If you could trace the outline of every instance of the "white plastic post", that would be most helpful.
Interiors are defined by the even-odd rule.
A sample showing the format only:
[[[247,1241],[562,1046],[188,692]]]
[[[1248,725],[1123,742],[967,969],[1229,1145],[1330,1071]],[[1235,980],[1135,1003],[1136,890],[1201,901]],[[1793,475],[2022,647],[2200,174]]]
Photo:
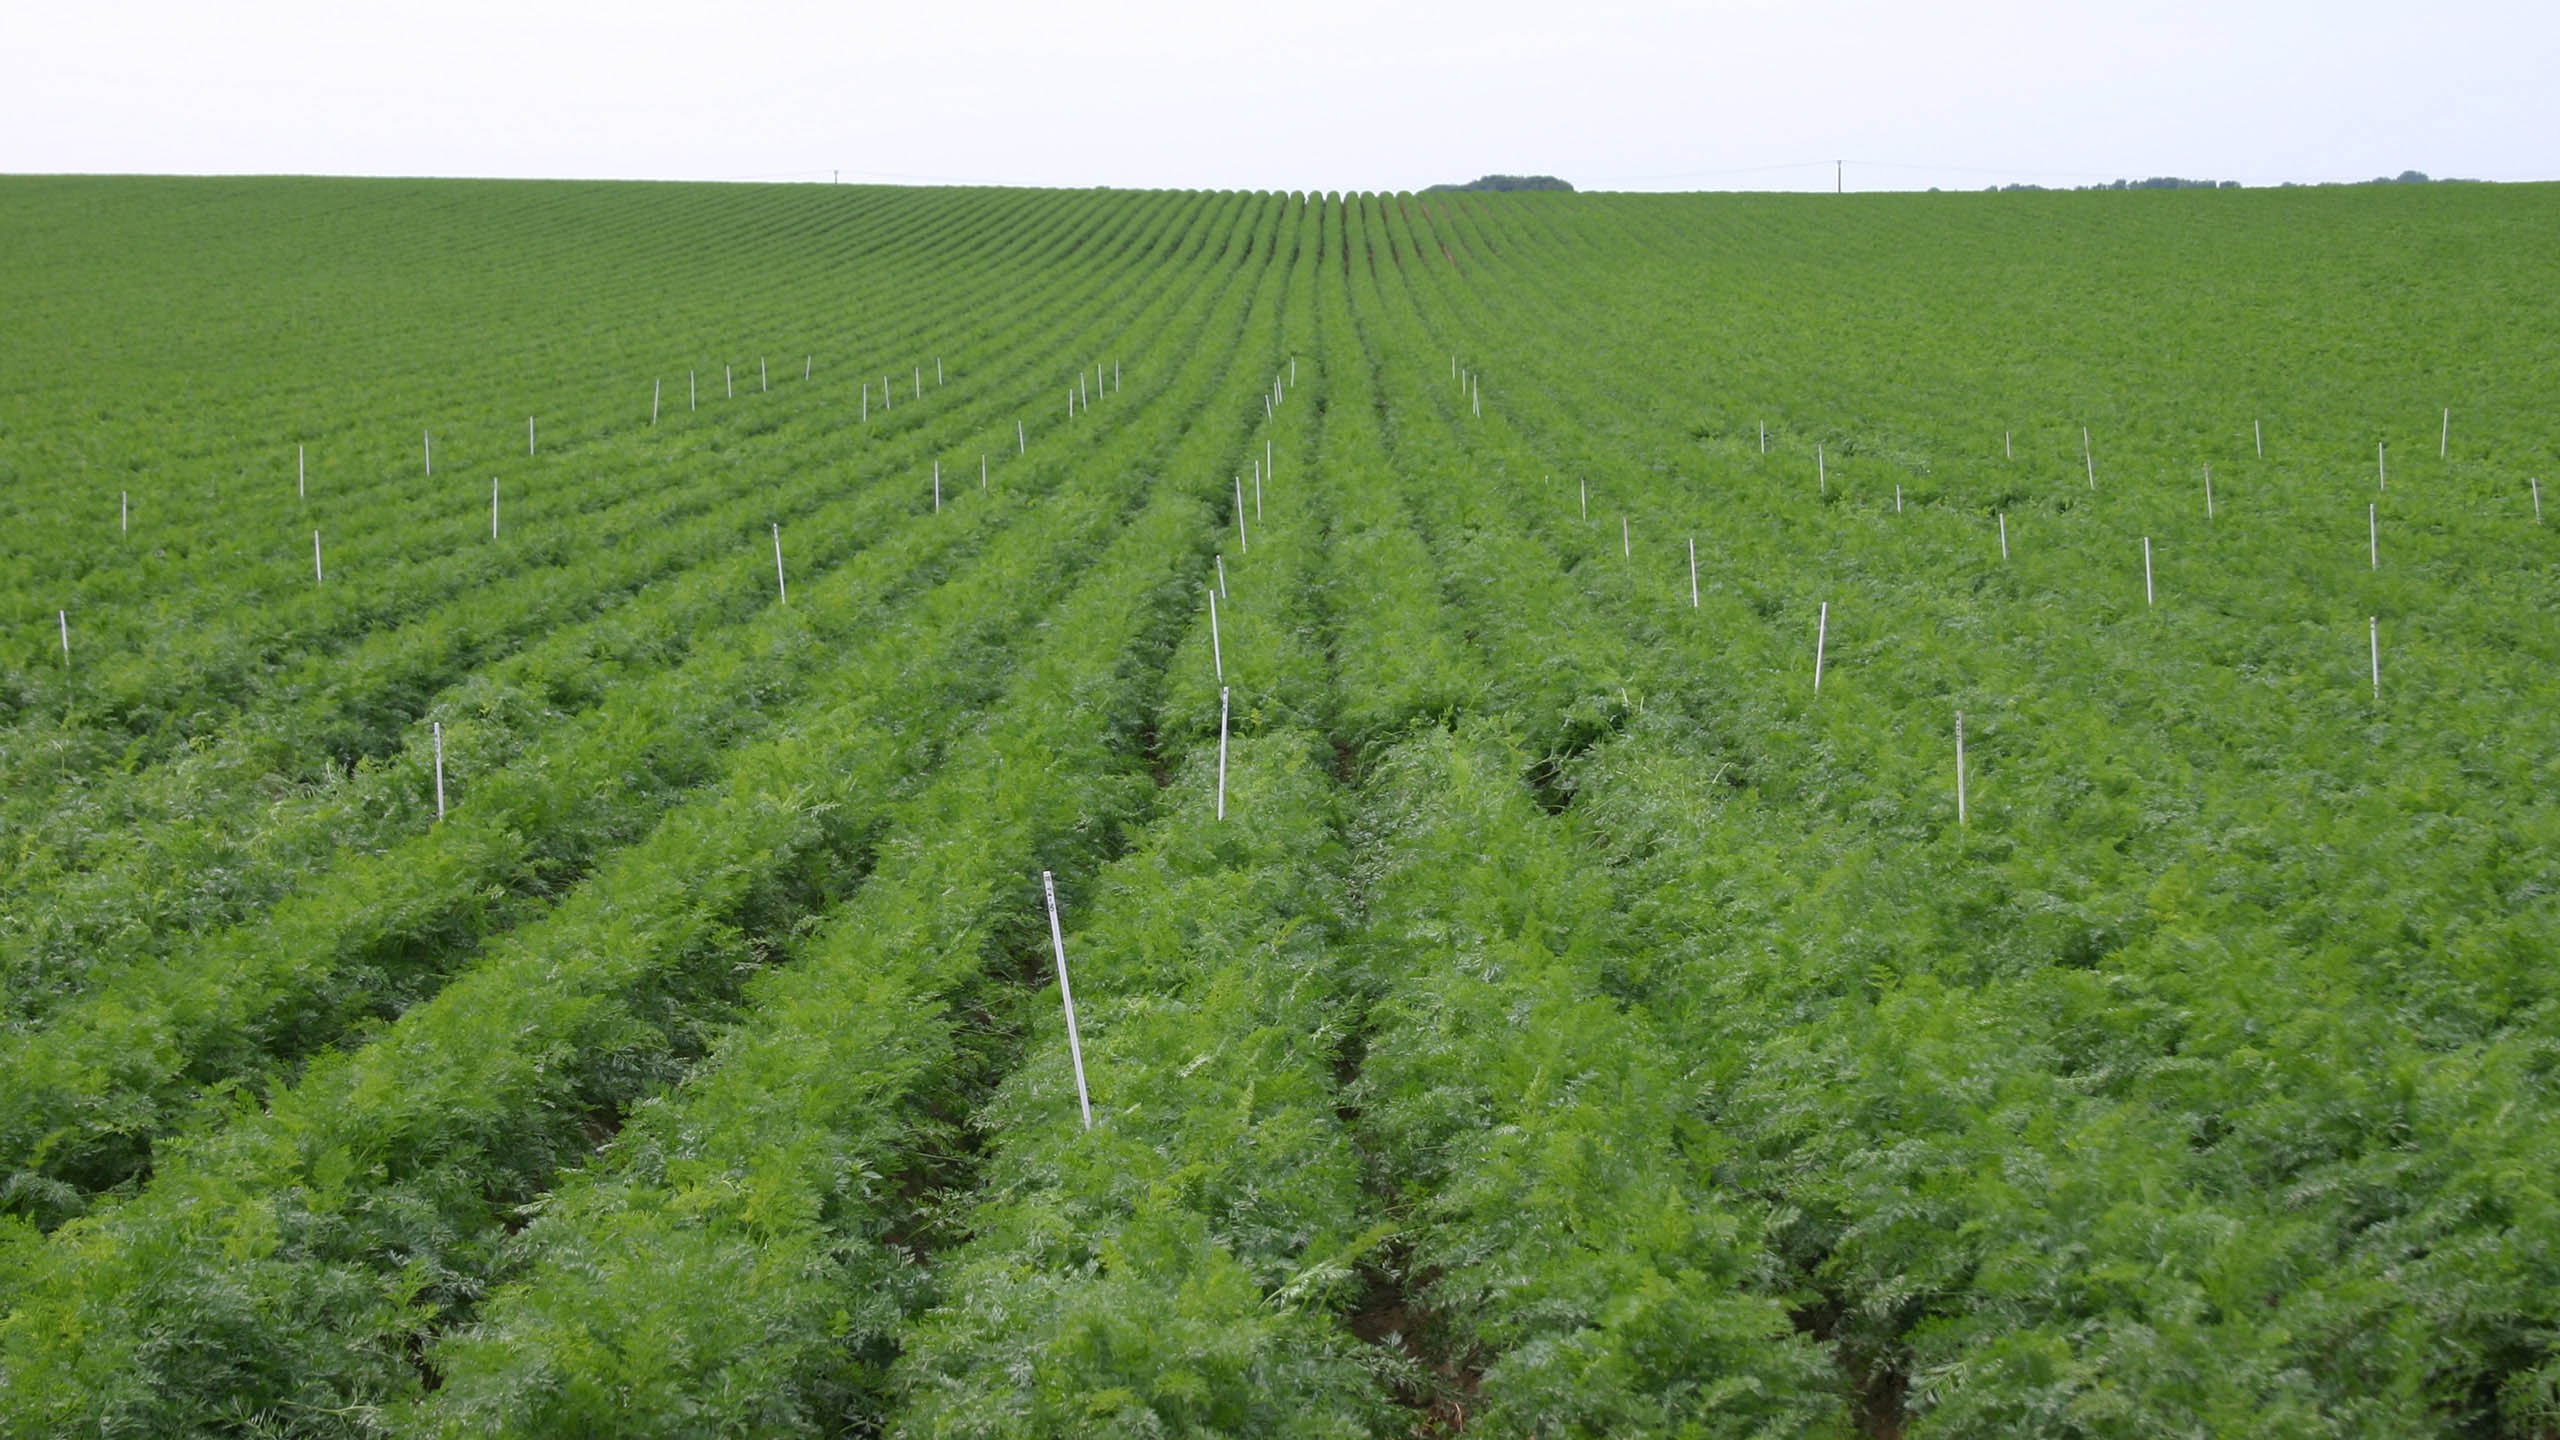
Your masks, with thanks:
[[[2253,418],[2253,438],[2255,445],[2257,458],[2263,458],[2263,433],[2261,420]]]
[[[1622,558],[1631,559],[1631,536],[1629,518],[1622,513]]]
[[[2369,637],[2372,685],[2374,698],[2379,701],[2379,666],[2378,617],[2369,617]]]
[[[1296,382],[1296,358],[1293,354],[1290,360],[1289,379],[1290,385],[1294,386]],[[1117,366],[1115,361],[1115,375]]]
[[[657,423],[659,414],[662,386],[662,378],[653,378],[652,403],[650,422],[652,428]]]
[[[1818,441],[1817,448],[1817,461],[1818,491],[1827,495],[1827,464],[1823,445]]]
[[[1818,618],[1816,658],[1813,679],[1813,690],[1818,695],[1822,676],[1827,638],[1827,602],[1822,602]]]
[[[2094,452],[2088,427],[2084,426],[2084,462],[2087,468],[2088,487],[2094,490],[2095,486],[2094,467]]]
[[[893,400],[890,377],[884,373],[883,380],[883,390],[884,412],[893,409]]]
[[[445,818],[447,808],[444,769],[444,748],[442,743],[440,721],[430,723],[433,740],[435,793],[438,823]]]
[[[1965,777],[1963,713],[1958,710],[1955,714],[1954,738],[1955,744],[1955,794],[1960,828],[1967,824],[1967,811]]]
[[[2215,518],[2215,508],[2211,480],[2210,466],[2207,462],[2203,467],[2203,477],[2205,504],[2209,521]]]
[[[769,393],[769,374],[765,357],[759,356],[759,373],[760,393]]]
[[[939,480],[939,465],[937,459],[933,464],[932,472],[933,476],[932,484],[934,510],[937,514],[941,507],[941,492]]]
[[[734,399],[734,379],[732,367],[724,361],[724,384],[727,398]]]
[[[2152,606],[2155,602],[2153,579],[2152,546],[2150,537],[2145,536],[2143,540],[2146,594],[2146,606]]]
[[[1084,1128],[1089,1131],[1093,1123],[1085,1070],[1081,1056],[1080,1040],[1073,1002],[1052,874],[1044,870],[1043,880],[1063,1005]]]
[[[1700,608],[1700,599],[1697,575],[1697,565],[1694,536],[1688,539],[1689,569],[1689,578],[1693,609]]]
[[[425,475],[432,476],[432,440],[431,433],[422,431],[422,449]]]
[[[307,499],[306,480],[307,473],[304,446],[297,444],[297,499]]]
[[[1998,516],[2000,545],[2002,558],[2005,563],[2010,558],[2008,542],[2006,533],[2005,512],[2000,512]]]
[[[1262,518],[1262,496],[1264,467],[1257,466],[1254,472],[1254,516],[1258,523]]]
[[[1472,388],[1472,410],[1474,418],[1481,418],[1481,397],[1480,380]]]
[[[861,397],[861,420],[867,424],[868,412],[868,388],[866,380],[863,386]]]
[[[1075,412],[1075,390],[1071,387],[1066,391],[1065,400],[1066,414],[1071,420]]]
[[[1266,452],[1263,468],[1263,473],[1274,473],[1273,443],[1267,436],[1266,441]],[[1257,508],[1257,518],[1259,513]]]
[[[936,366],[938,387],[945,383],[942,357],[937,356]]]
[[[2378,508],[2376,504],[2368,503],[2369,550],[2369,569],[2378,571]]]
[[[120,534],[129,536],[129,491],[120,491]]]
[[[2542,517],[2539,496],[2538,478],[2529,479],[2533,504],[2533,509],[2537,524],[2541,523]]]
[[[1222,598],[1229,594],[1226,576],[1223,567],[1223,553],[1213,555],[1218,581],[1218,593]]]
[[[696,371],[688,369],[688,411],[698,410],[698,398],[696,380]]]
[[[1022,422],[1018,419],[1017,424],[1018,454],[1027,453],[1027,441]]]
[[[528,417],[528,456],[535,455],[536,430],[534,417]]]
[[[1223,666],[1222,651],[1217,614],[1217,596],[1213,593],[1209,598],[1209,615],[1212,638],[1213,660],[1213,676],[1223,684]]]
[[[1766,428],[1765,419],[1758,422],[1759,450],[1764,456],[1767,452]]]
[[[804,353],[804,382],[810,379],[813,373],[813,355]]]
[[[322,558],[321,531],[315,528],[313,536],[314,544],[315,585],[325,583]]]
[[[2014,460],[2013,432],[2004,430],[2004,459]]]
[[[2377,489],[2387,489],[2387,442],[2377,442]]]
[[[491,498],[491,531],[493,541],[499,537],[499,479],[493,476]]]
[[[1902,512],[1903,507],[1902,496],[1902,488],[1898,482],[1895,488],[1895,510],[1897,514]]]
[[[917,399],[921,399],[921,369],[920,364],[914,369],[914,394]]]
[[[1090,405],[1087,389],[1087,375],[1080,370],[1078,387],[1076,387],[1077,398],[1089,411]]]
[[[982,451],[981,462],[981,483],[982,493],[988,489],[988,475],[987,471],[988,461],[986,454]]]
[[[1121,370],[1121,363],[1115,359],[1112,363],[1112,390],[1116,395],[1122,387]]]
[[[777,576],[778,603],[787,604],[787,585],[784,574],[782,547],[780,546],[778,521],[772,524],[772,534]]]
[[[1235,477],[1235,512],[1239,533],[1239,544],[1240,554],[1249,554],[1249,543],[1247,537],[1246,522],[1241,477]]]
[[[2448,458],[2449,440],[2450,411],[2447,407],[2443,413],[2443,421],[2440,436],[2440,460]]]
[[[1588,519],[1588,508],[1587,479],[1578,481],[1580,496],[1581,520],[1586,524]]]
[[[1225,811],[1225,798],[1228,757],[1229,716],[1230,703],[1228,687],[1222,685],[1217,780],[1216,818],[1222,822]]]
[[[58,622],[60,626],[61,646],[65,665],[68,666],[70,661],[70,652],[67,623],[67,610],[58,610]]]

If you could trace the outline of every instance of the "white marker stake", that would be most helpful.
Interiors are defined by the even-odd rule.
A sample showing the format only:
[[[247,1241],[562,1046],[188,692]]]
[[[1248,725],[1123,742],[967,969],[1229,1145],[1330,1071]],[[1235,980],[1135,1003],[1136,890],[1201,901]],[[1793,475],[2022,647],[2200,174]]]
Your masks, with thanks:
[[[129,492],[120,490],[120,534],[129,535]]]
[[[1694,537],[1690,537],[1688,542],[1689,560],[1689,577],[1693,609],[1700,608],[1700,600],[1697,573],[1697,566]]]
[[[1293,387],[1296,382],[1296,358],[1293,354],[1290,361],[1289,382]],[[1115,362],[1115,375],[1118,367]]]
[[[1115,394],[1122,388],[1121,375],[1121,364],[1116,359],[1112,364],[1112,389]]]
[[[813,371],[813,355],[804,354],[804,382],[811,378]]]
[[[2387,489],[2387,463],[2386,442],[2377,442],[2377,489]]]
[[[432,476],[432,440],[431,433],[422,431],[422,448],[424,460],[424,470],[426,475]]]
[[[2538,525],[2542,518],[2539,496],[2538,477],[2530,480],[2534,514]]]
[[[1217,598],[1213,593],[1209,599],[1209,613],[1212,636],[1213,658],[1213,673],[1215,678],[1223,684],[1223,662],[1217,614]]]
[[[727,398],[734,399],[734,379],[732,367],[724,361],[724,384]]]
[[[936,361],[937,377],[937,387],[945,383],[942,358],[938,356]]]
[[[435,792],[438,822],[445,818],[447,808],[444,773],[444,751],[442,743],[440,722],[430,722],[433,739]]]
[[[1085,1071],[1081,1057],[1080,1040],[1073,1003],[1053,881],[1050,872],[1043,871],[1043,879],[1063,1004],[1084,1127],[1088,1132],[1093,1124]]]
[[[2088,428],[2084,425],[2084,462],[2087,468],[2088,487],[2094,490],[2095,483],[2094,470],[2094,453]]]
[[[934,510],[937,514],[941,507],[941,493],[939,479],[939,465],[937,459],[933,464],[933,494]]]
[[[914,394],[917,399],[921,399],[921,368],[919,364],[915,369],[914,376]]]
[[[1964,733],[1962,712],[1955,712],[1955,789],[1960,829],[1967,824],[1967,815],[1964,756]]]
[[[2374,698],[2379,701],[2379,666],[2378,617],[2369,617],[2369,636],[2372,684]]]
[[[1587,523],[1588,509],[1587,480],[1578,481],[1580,496],[1581,516],[1582,522]]]
[[[1827,464],[1823,446],[1818,442],[1817,452],[1818,491],[1827,495]]]
[[[1765,421],[1759,421],[1758,426],[1759,450],[1764,456],[1767,452],[1766,429]]]
[[[536,430],[534,417],[528,417],[528,456],[535,455]]]
[[[2001,553],[2004,563],[2010,558],[2008,542],[2006,533],[2005,512],[2001,512],[1998,516]]]
[[[1631,541],[1628,517],[1622,514],[1622,558],[1631,559]]]
[[[58,620],[60,627],[62,651],[66,668],[70,663],[70,655],[67,622],[67,610],[58,610]]]
[[[314,538],[315,585],[324,583],[325,579],[323,570],[322,559],[321,532],[315,528]]]
[[[1229,689],[1221,685],[1221,710],[1218,761],[1216,818],[1222,821],[1225,813],[1225,797],[1228,756],[1229,712]]]
[[[893,404],[890,377],[884,373],[883,380],[883,390],[884,412],[893,409]]]
[[[696,371],[688,369],[688,411],[698,410],[698,399],[696,381]]]
[[[2146,606],[2152,606],[2155,601],[2153,578],[2152,547],[2150,537],[2146,536],[2143,541],[2144,547],[2145,580],[2146,588]]]
[[[2369,502],[2368,511],[2369,533],[2369,569],[2378,571],[2378,521],[2377,506]]]
[[[1479,383],[1473,388],[1472,399],[1472,410],[1475,418],[1481,418],[1481,392]]]
[[[662,379],[653,379],[652,406],[650,424],[654,427],[658,420],[662,386]]]
[[[1022,422],[1017,420],[1018,454],[1027,453],[1027,441],[1023,427]]]
[[[759,356],[759,371],[760,393],[769,393],[769,375],[765,357]]]
[[[2253,439],[2255,443],[2257,458],[2263,458],[2263,438],[2262,421],[2253,418]]]
[[[982,452],[981,461],[981,482],[982,494],[988,489],[987,467],[988,463],[986,454]]]
[[[2440,437],[2440,460],[2448,458],[2450,411],[2448,407],[2443,413],[2443,422]]]
[[[777,574],[777,587],[779,603],[787,604],[787,587],[784,576],[782,548],[780,544],[778,521],[772,525],[773,542]]]
[[[1239,533],[1239,542],[1240,554],[1249,554],[1241,477],[1235,477],[1235,494],[1236,516]]]
[[[1813,679],[1813,691],[1818,695],[1822,675],[1827,638],[1827,602],[1822,602],[1818,619],[1816,660]]]
[[[2209,521],[2215,518],[2215,508],[2211,480],[2210,467],[2209,463],[2203,466],[2203,478],[2206,509]]]
[[[298,443],[297,448],[297,499],[306,499],[306,465],[304,447]]]
[[[1903,507],[1902,496],[1902,487],[1897,483],[1895,489],[1895,510],[1897,514],[1902,512]]]
[[[1071,419],[1075,412],[1075,391],[1070,387],[1066,392],[1065,404],[1067,417]]]
[[[1273,442],[1266,437],[1266,453],[1263,468],[1263,473],[1274,473],[1273,450]],[[1257,508],[1257,519],[1260,512]]]
[[[1213,556],[1218,578],[1218,593],[1222,598],[1228,595],[1227,581],[1223,566],[1223,557],[1221,553]]]
[[[1254,473],[1255,484],[1254,489],[1254,514],[1257,521],[1262,520],[1262,513],[1263,467],[1257,467]]]
[[[2013,432],[2004,430],[2004,459],[2014,460]]]
[[[498,539],[499,534],[499,481],[497,477],[492,477],[491,522],[492,540]]]

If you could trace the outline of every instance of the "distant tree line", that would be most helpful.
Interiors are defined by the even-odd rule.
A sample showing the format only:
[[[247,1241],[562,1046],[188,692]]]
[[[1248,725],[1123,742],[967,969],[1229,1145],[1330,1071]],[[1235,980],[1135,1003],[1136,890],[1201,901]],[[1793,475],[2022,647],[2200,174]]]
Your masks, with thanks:
[[[1570,192],[1575,189],[1570,183],[1554,176],[1542,175],[1519,176],[1509,175],[1486,175],[1474,181],[1463,184],[1439,184],[1428,187],[1421,193],[1528,191],[1555,191]]]
[[[2220,181],[2169,176],[2159,176],[2140,180],[2118,179],[2110,183],[2069,187],[2049,187],[2031,184],[2011,184],[1985,187],[1994,192],[2039,192],[2049,190],[2106,191],[2178,189],[2241,189],[2241,182],[2230,180]],[[2408,169],[2395,176],[2381,176],[2358,182],[2316,182],[2325,185],[2344,184],[2372,185],[2444,183],[2479,183],[2453,177],[2433,178],[2423,172]],[[2303,182],[2285,182],[2280,188],[2303,188]]]

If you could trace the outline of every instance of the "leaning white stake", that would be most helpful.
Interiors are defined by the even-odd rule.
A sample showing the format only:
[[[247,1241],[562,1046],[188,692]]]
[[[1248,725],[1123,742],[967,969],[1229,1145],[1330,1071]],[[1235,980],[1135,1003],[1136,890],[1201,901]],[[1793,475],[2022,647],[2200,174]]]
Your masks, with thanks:
[[[2440,460],[2448,458],[2449,442],[2450,411],[2448,407],[2443,413],[2443,421],[2440,436]]]
[[[769,375],[765,357],[759,356],[759,373],[760,393],[769,393]]]
[[[1963,712],[1957,711],[1955,715],[1954,737],[1955,747],[1955,794],[1960,828],[1967,824],[1967,811],[1965,773]]]
[[[1697,565],[1694,536],[1688,539],[1689,571],[1689,579],[1693,609],[1700,608],[1700,599],[1697,572]]]
[[[1767,451],[1767,444],[1765,420],[1758,421],[1759,452],[1765,455]]]
[[[2533,510],[2537,523],[2541,523],[2542,517],[2539,495],[2538,478],[2529,479],[2532,497]]]
[[[316,528],[313,535],[314,549],[315,585],[325,583],[322,558],[321,532]]]
[[[2143,541],[2146,594],[2146,607],[2153,605],[2155,600],[2153,578],[2152,546],[2150,537],[2145,536]]]
[[[1213,555],[1218,581],[1218,594],[1222,597],[1229,595],[1227,581],[1223,565],[1223,553]]]
[[[2379,701],[2379,666],[2378,617],[2369,617],[2369,639],[2371,663],[2371,675],[2374,698]]]
[[[1027,453],[1027,441],[1022,422],[1018,419],[1017,424],[1018,454]]]
[[[1209,598],[1209,614],[1213,653],[1213,677],[1223,684],[1223,663],[1217,611],[1217,596],[1213,593]]]
[[[982,493],[988,489],[987,471],[987,456],[982,451],[981,462],[981,483]]]
[[[129,491],[120,491],[120,534],[129,535]]]
[[[2203,477],[2205,505],[2209,522],[2215,517],[2215,507],[2211,479],[2210,466],[2208,462],[2203,467]]]
[[[306,499],[306,467],[304,446],[297,444],[297,499]]]
[[[1071,990],[1053,879],[1050,872],[1043,871],[1043,880],[1063,1005],[1084,1128],[1089,1131],[1092,1124],[1092,1114]]]
[[[2003,561],[2006,562],[2010,557],[2006,531],[2005,512],[2000,512],[1998,516],[2000,548]]]
[[[499,479],[493,476],[491,498],[491,531],[493,541],[499,537]]]
[[[698,398],[696,380],[696,371],[688,369],[688,411],[698,410]]]
[[[67,622],[67,610],[58,610],[58,622],[60,627],[61,647],[66,667],[70,664],[70,651]]]
[[[2088,427],[2083,426],[2084,442],[2084,462],[2087,468],[2088,488],[2095,489],[2093,448]]]
[[[1243,493],[1241,477],[1235,477],[1235,512],[1239,535],[1239,544],[1240,554],[1249,554]]]
[[[813,355],[804,353],[804,382],[810,379],[813,373]]]
[[[915,369],[914,378],[914,394],[917,399],[921,399],[921,368],[919,364]]]
[[[1216,818],[1222,821],[1224,817],[1227,769],[1228,764],[1229,708],[1229,689],[1222,684],[1217,779]]]
[[[432,476],[432,440],[431,433],[422,431],[422,447],[425,475]]]
[[[1895,489],[1895,513],[1901,513],[1903,509],[1902,492],[1901,484],[1897,483]]]
[[[1818,618],[1816,658],[1813,677],[1813,690],[1818,695],[1822,677],[1827,637],[1827,602],[1822,602]]]
[[[535,455],[536,430],[534,417],[528,417],[528,456]]]
[[[1817,459],[1818,491],[1827,495],[1827,464],[1823,445],[1818,442],[1817,447]]]
[[[653,377],[652,404],[650,423],[653,427],[658,421],[662,387],[662,379]]]
[[[2013,437],[2013,432],[2004,430],[2004,459],[2014,460]]]
[[[2377,442],[2377,489],[2387,489],[2387,442]]]
[[[772,524],[772,534],[777,576],[778,603],[787,604],[787,586],[784,574],[782,546],[780,545],[778,521]]]
[[[1622,514],[1622,558],[1631,559],[1631,531],[1628,517]]]
[[[734,399],[734,378],[732,366],[724,361],[724,383],[726,398]]]
[[[430,722],[433,739],[435,793],[437,812],[437,819],[440,823],[445,817],[447,808],[446,801],[444,751],[441,735],[441,727],[439,722]]]
[[[938,356],[936,361],[937,381],[937,387],[945,384],[942,358]]]
[[[1262,518],[1263,467],[1257,466],[1254,472],[1254,517],[1258,523]]]
[[[1578,481],[1580,497],[1580,508],[1581,520],[1586,524],[1588,519],[1588,508],[1587,479]]]
[[[2369,569],[2378,571],[2378,519],[2377,506],[2369,502],[2368,511],[2369,537]]]
[[[939,479],[939,465],[937,460],[933,462],[932,481],[934,512],[938,513],[941,507],[941,489]]]

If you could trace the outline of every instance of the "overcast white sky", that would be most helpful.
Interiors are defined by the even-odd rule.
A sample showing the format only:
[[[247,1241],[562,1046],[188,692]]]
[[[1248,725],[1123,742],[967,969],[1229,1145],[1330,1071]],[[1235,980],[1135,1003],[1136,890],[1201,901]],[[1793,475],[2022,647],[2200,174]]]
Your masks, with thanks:
[[[2402,170],[2512,180],[2560,178],[2560,5],[2395,0],[2141,0],[2103,6],[2036,0],[1591,3],[1503,0],[1373,6],[1342,0],[1271,0],[1255,5],[972,1],[844,6],[794,0],[586,5],[447,0],[428,5],[0,0],[0,172],[293,173],[705,179],[795,179],[1291,189],[1403,189],[1495,172],[1558,174],[1587,189],[1829,189],[1840,157],[1851,189],[2077,183],[2170,174],[2259,182],[2363,178]]]

